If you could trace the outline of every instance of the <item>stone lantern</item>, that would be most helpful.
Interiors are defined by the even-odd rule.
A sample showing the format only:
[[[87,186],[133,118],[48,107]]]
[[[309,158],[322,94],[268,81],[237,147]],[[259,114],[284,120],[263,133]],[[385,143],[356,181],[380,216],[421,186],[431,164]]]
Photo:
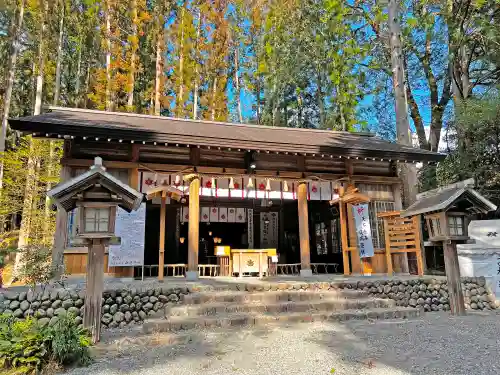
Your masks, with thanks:
[[[441,242],[443,246],[446,273],[450,299],[451,312],[455,315],[465,315],[464,299],[461,285],[457,249],[457,243],[463,243],[469,240],[467,229],[469,221],[476,215],[496,210],[496,206],[491,202],[473,189],[475,180],[470,179],[461,182],[425,192],[417,195],[417,201],[400,214],[404,217],[419,215],[423,215],[426,222],[429,234],[429,242]]]
[[[68,212],[78,207],[81,211],[78,236],[86,240],[88,251],[86,281],[86,292],[83,325],[91,330],[94,343],[100,340],[101,301],[103,288],[105,247],[111,242],[120,241],[115,236],[115,223],[116,211],[118,206],[129,212],[138,209],[143,199],[143,195],[110,175],[102,165],[102,159],[97,157],[93,166],[85,173],[56,186],[46,194],[54,200],[58,207]]]

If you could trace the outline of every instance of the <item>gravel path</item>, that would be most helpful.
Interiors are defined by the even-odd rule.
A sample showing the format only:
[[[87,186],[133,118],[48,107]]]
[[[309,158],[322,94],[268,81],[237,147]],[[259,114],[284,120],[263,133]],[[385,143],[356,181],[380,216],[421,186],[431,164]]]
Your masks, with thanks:
[[[274,326],[263,329],[259,328],[193,331],[186,342],[173,345],[161,343],[162,334],[156,335],[157,342],[145,344],[138,337],[138,332],[128,332],[129,336],[137,340],[136,345],[123,345],[122,354],[107,353],[88,368],[73,369],[65,375],[113,375],[124,374],[161,375],[165,374],[186,375],[200,374],[209,375],[243,374],[310,375],[330,374],[333,367],[336,374],[349,375],[404,375],[408,374],[431,375],[495,375],[500,374],[500,314],[475,313],[461,318],[450,317],[447,313],[427,313],[419,320],[401,321],[355,321],[343,323],[329,323],[321,322],[297,324],[292,326]]]

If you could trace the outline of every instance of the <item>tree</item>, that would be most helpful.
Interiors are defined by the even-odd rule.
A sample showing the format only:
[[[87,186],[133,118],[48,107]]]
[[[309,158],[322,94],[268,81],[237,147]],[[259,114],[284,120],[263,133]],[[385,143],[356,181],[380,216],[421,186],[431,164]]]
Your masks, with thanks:
[[[437,169],[438,184],[444,185],[471,178],[475,179],[477,189],[483,194],[499,205],[500,200],[500,97],[496,93],[483,98],[470,97],[465,101],[459,103],[456,109],[456,119],[449,125],[450,129],[448,142],[449,154]]]
[[[14,83],[17,58],[19,52],[20,36],[24,18],[25,4],[25,0],[21,0],[16,8],[15,18],[12,24],[10,33],[11,37],[11,41],[9,65],[7,71],[6,85],[3,103],[2,125],[0,137],[0,153],[5,152],[5,148],[8,124],[7,121],[9,117],[12,94]],[[3,187],[4,164],[0,161],[0,194]],[[0,230],[3,230],[3,219],[0,224],[1,226]]]

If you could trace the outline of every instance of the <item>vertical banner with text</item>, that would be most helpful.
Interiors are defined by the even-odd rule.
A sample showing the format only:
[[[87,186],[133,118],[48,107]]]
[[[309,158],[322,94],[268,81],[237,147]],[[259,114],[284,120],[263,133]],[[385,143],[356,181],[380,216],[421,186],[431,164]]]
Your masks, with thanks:
[[[360,204],[352,206],[356,230],[357,240],[359,249],[359,253],[361,258],[370,257],[374,256],[374,249],[372,239],[368,208],[368,204]]]

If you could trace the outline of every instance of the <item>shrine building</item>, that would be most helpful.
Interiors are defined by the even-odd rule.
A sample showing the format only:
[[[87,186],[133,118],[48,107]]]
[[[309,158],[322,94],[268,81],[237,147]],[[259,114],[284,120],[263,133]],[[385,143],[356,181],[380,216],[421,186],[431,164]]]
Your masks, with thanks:
[[[144,194],[144,202],[139,210],[131,214],[117,212],[116,231],[121,241],[106,250],[105,271],[111,277],[154,277],[175,276],[187,278],[229,276],[329,273],[352,274],[421,273],[420,228],[418,220],[400,219],[396,213],[402,209],[401,179],[398,175],[398,163],[436,163],[444,159],[444,155],[383,140],[371,134],[198,121],[146,115],[53,107],[47,113],[9,120],[11,128],[37,138],[63,141],[61,182],[83,173],[100,157],[109,173]],[[77,209],[68,214],[59,209],[56,216],[55,259],[64,260],[66,274],[85,274],[87,249],[78,235],[79,213]],[[359,204],[366,208],[365,219],[369,233],[362,233],[356,215]],[[373,256],[359,257],[364,255],[365,241],[373,245]],[[398,227],[406,230],[397,236]]]

